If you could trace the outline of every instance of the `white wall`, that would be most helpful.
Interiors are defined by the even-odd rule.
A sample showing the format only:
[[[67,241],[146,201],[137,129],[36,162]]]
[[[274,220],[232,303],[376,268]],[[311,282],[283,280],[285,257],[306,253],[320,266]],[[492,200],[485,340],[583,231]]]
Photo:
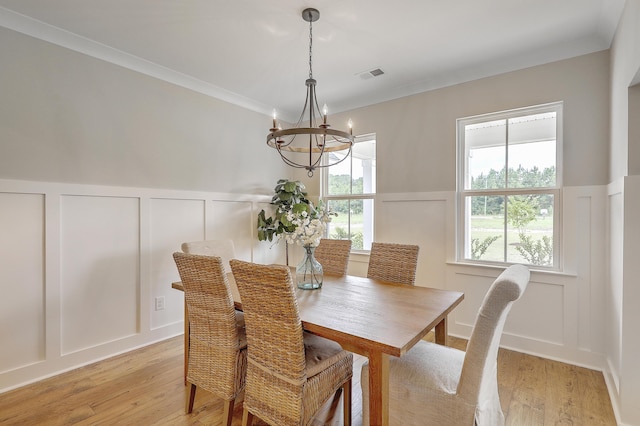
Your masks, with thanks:
[[[170,254],[179,250],[183,241],[233,237],[238,258],[264,263],[284,262],[284,253],[281,246],[273,247],[257,242],[254,231],[255,218],[259,210],[267,206],[271,196],[90,185],[0,180],[0,227],[3,243],[0,249],[0,315],[2,350],[0,354],[0,392],[46,376],[182,333],[183,329],[183,294],[171,288],[171,283],[180,279]],[[165,297],[165,310],[155,311],[155,297]]]
[[[638,129],[640,96],[640,38],[637,33],[640,26],[640,0],[627,0],[611,49],[611,126],[609,143],[610,159],[610,182],[608,189],[609,271],[606,304],[608,332],[606,350],[606,357],[610,367],[606,376],[615,410],[622,424],[636,425],[640,423],[640,335],[637,328],[640,323],[640,288],[638,284],[640,266],[638,262],[640,226],[640,162],[638,156],[640,144],[640,134]]]

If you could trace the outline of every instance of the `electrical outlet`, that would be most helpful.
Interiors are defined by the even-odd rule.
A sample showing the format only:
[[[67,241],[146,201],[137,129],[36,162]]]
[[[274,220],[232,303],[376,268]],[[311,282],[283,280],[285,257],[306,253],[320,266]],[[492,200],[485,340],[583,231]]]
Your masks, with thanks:
[[[164,296],[160,296],[155,298],[155,310],[157,311],[166,309],[165,308],[165,300]]]

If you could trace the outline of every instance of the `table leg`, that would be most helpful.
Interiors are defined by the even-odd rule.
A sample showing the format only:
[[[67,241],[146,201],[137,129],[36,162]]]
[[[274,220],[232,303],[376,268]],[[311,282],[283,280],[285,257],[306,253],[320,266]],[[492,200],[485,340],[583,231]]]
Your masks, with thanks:
[[[448,345],[448,324],[446,316],[435,326],[435,342],[442,345]]]
[[[369,412],[371,425],[381,425],[385,426],[389,425],[389,354],[379,353],[369,353]]]

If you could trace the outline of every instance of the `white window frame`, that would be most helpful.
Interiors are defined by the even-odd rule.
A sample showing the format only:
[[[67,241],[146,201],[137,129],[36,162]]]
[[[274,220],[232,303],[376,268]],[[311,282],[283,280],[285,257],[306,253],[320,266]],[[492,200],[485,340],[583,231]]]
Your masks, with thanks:
[[[511,263],[486,260],[475,260],[471,258],[470,249],[471,240],[470,235],[470,224],[467,218],[467,211],[471,208],[468,196],[504,196],[538,194],[553,194],[554,200],[553,219],[554,223],[553,236],[553,266],[529,265],[532,269],[562,271],[562,263],[562,192],[563,112],[563,101],[551,103],[461,118],[457,120],[456,134],[457,144],[457,200],[456,254],[457,262],[496,266],[505,266]],[[513,118],[547,112],[556,112],[556,186],[541,188],[509,188],[482,190],[466,189],[468,149],[465,142],[465,126],[479,123]],[[506,222],[504,232],[506,236]]]
[[[371,234],[369,243],[374,242],[375,224],[375,203],[376,193],[350,194],[330,195],[327,193],[328,189],[328,180],[330,167],[322,167],[321,173],[320,198],[326,203],[332,200],[371,200],[371,205],[374,210],[371,216],[370,230]],[[354,138],[354,145],[359,143],[371,141],[376,141],[376,160],[377,158],[377,142],[376,133],[359,135]],[[350,161],[350,173],[353,177],[353,166],[352,168],[353,150],[349,157],[343,161]],[[369,253],[371,250],[364,250],[352,249],[352,253]],[[351,219],[349,216],[348,223],[348,232],[351,237]],[[377,191],[377,176],[375,176],[376,182],[375,186]],[[367,236],[363,233],[363,239]],[[325,238],[330,238],[326,234]],[[325,162],[326,156],[323,160]],[[377,167],[376,172],[377,175]],[[366,239],[365,244],[366,247]]]

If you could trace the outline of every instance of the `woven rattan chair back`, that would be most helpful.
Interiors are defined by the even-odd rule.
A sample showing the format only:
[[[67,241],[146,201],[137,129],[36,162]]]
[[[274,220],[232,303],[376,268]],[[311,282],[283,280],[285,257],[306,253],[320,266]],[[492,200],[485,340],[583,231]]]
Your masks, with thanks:
[[[350,400],[353,357],[333,342],[327,341],[338,348],[322,362],[328,363],[319,372],[308,370],[306,357],[313,353],[313,346],[305,346],[309,337],[320,347],[326,339],[303,333],[294,287],[288,266],[262,265],[232,259],[231,266],[242,300],[245,316],[248,345],[247,385],[245,391],[243,425],[250,425],[255,415],[272,426],[308,425],[323,403],[341,387],[346,386],[348,408],[345,412],[345,418],[350,422]]]
[[[367,277],[369,278],[410,285],[414,285],[418,258],[419,246],[413,245],[373,242],[371,248]]]
[[[315,251],[315,257],[322,266],[324,275],[325,274],[340,276],[346,275],[352,242],[351,240],[321,239],[319,244]]]
[[[235,399],[245,386],[247,357],[246,340],[244,329],[244,315],[236,311],[222,261],[220,257],[198,255],[175,252],[173,256],[178,269],[183,286],[188,313],[190,340],[187,380],[192,386],[186,409],[187,413],[192,411],[196,387],[204,389],[218,396],[226,401],[225,411],[230,410],[226,424],[230,424]]]

